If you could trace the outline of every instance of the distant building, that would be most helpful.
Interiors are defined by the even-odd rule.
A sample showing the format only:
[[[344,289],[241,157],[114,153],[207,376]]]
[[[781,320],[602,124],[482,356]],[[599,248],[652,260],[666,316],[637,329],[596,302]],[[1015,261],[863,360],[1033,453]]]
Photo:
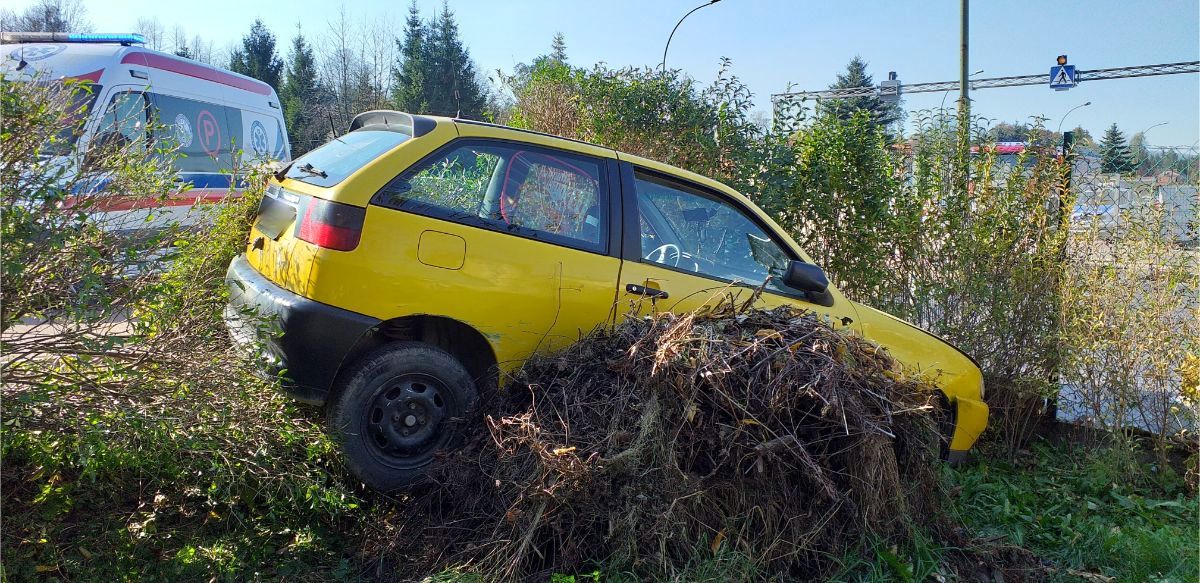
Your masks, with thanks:
[[[1136,176],[1101,172],[1099,156],[1080,156],[1076,162],[1073,179],[1078,194],[1073,216],[1077,225],[1084,226],[1090,220],[1099,220],[1102,231],[1117,233],[1134,214],[1155,211],[1162,213],[1162,235],[1165,239],[1186,245],[1195,245],[1200,224],[1200,191],[1195,184],[1185,184],[1182,174],[1173,170],[1167,170],[1148,176]]]

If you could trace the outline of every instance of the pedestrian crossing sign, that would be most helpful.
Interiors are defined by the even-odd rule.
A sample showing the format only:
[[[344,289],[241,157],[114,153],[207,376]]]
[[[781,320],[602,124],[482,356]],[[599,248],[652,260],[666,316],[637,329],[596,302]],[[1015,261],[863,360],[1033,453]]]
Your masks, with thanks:
[[[1076,86],[1077,82],[1075,66],[1066,64],[1051,67],[1049,76],[1050,84],[1050,88],[1060,91],[1067,90]]]

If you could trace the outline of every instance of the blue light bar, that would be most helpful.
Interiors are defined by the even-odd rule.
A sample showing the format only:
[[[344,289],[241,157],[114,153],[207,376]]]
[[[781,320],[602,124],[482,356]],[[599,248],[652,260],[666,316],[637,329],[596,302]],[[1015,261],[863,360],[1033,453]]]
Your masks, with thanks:
[[[133,44],[145,44],[145,39],[142,35],[134,33],[73,33],[68,36],[68,42],[91,43],[110,43]]]

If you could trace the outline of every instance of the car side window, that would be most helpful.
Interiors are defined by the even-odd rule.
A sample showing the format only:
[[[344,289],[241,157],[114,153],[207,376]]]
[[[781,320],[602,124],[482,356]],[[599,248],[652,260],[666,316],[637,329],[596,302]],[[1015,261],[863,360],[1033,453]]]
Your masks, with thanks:
[[[501,218],[509,224],[595,243],[600,241],[599,220],[599,164],[574,161],[551,155],[522,151],[514,154],[509,163],[511,176],[524,175],[524,180],[513,179],[502,190],[499,199]]]
[[[460,143],[420,163],[385,186],[372,200],[377,204],[594,251],[603,251],[607,207],[600,161],[584,156],[518,144],[472,140]]]
[[[407,172],[384,188],[392,204],[406,203],[411,209],[426,205],[464,217],[477,216],[504,153],[494,148],[461,146],[420,165],[417,169]]]
[[[769,234],[739,209],[731,204],[649,175],[638,174],[634,181],[641,228],[641,261],[661,264],[665,266],[723,280],[760,285],[769,278],[768,288],[778,291],[795,292],[782,284],[782,278],[792,258]]]

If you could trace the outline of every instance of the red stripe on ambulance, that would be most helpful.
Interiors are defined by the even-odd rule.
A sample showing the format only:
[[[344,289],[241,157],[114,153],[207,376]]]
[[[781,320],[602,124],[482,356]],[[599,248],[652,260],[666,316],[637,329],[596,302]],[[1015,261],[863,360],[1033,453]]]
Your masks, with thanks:
[[[270,85],[193,63],[182,59],[178,59],[159,54],[144,52],[132,52],[125,55],[121,60],[121,64],[136,64],[156,69],[168,71],[237,88],[262,95],[271,95],[272,91]]]

